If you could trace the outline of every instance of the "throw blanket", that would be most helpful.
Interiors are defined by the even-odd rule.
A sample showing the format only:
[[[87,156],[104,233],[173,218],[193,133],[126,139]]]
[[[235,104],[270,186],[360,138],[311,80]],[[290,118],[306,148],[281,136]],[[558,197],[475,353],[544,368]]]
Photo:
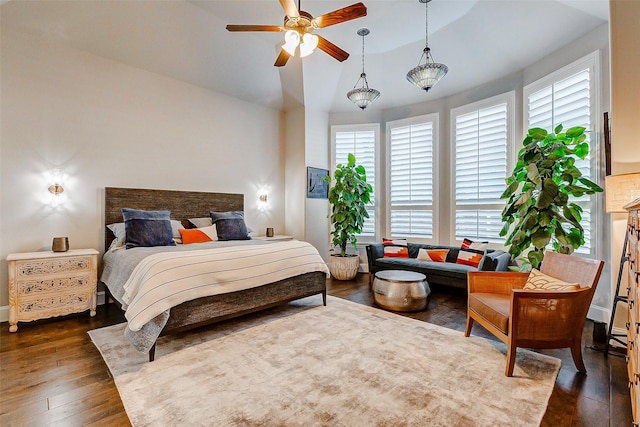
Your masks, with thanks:
[[[130,331],[139,331],[145,324],[172,307],[187,301],[202,297],[246,289],[315,271],[322,271],[328,274],[328,268],[314,247],[308,243],[297,240],[254,246],[229,247],[195,251],[160,253],[148,256],[138,264],[125,284],[123,302]]]

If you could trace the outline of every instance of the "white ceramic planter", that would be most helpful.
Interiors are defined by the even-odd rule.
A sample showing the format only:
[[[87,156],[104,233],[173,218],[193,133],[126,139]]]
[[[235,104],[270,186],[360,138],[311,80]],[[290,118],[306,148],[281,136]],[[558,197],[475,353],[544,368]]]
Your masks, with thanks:
[[[350,280],[356,277],[359,266],[359,255],[349,255],[345,257],[341,257],[336,255],[330,255],[329,268],[332,277],[338,280]]]

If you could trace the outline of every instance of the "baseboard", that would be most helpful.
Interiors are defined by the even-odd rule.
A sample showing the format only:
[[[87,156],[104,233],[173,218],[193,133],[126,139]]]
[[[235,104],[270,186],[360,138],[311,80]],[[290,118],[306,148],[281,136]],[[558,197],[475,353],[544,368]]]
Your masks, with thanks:
[[[597,306],[592,304],[589,309],[587,316],[587,318],[591,320],[608,324],[611,316],[611,312],[610,309]]]

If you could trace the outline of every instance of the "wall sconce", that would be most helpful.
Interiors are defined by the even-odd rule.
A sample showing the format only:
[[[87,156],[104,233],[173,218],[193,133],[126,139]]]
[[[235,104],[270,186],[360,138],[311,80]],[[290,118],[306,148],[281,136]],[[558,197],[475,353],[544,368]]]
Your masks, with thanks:
[[[259,197],[258,205],[259,206],[257,206],[260,211],[263,211],[267,209],[267,199],[268,201],[267,193],[263,192],[259,194],[258,199]]]
[[[55,196],[58,196],[64,192],[64,188],[58,183],[56,183],[48,187],[48,191]]]

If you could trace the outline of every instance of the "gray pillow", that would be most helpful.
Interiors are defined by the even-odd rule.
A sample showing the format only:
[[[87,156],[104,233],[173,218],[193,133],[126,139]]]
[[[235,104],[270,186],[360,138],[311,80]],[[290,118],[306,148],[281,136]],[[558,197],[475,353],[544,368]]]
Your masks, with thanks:
[[[217,212],[212,212],[214,211],[210,212],[210,216],[213,224],[214,223],[215,224],[217,220],[222,219],[236,218],[240,218],[244,219],[244,213],[243,211],[239,211]]]
[[[107,225],[107,228],[112,231],[115,238],[111,246],[114,247],[125,246],[126,236],[125,222],[115,223]],[[172,235],[175,240],[181,240],[181,233],[177,230],[184,229],[184,227],[180,221],[175,220],[171,220]]]
[[[215,221],[216,228],[218,239],[222,241],[229,240],[250,240],[246,226],[243,218],[222,218]]]
[[[125,208],[121,209],[124,220],[126,233],[125,245],[127,249],[138,247],[165,246],[175,246],[170,218],[170,211],[148,211]]]

